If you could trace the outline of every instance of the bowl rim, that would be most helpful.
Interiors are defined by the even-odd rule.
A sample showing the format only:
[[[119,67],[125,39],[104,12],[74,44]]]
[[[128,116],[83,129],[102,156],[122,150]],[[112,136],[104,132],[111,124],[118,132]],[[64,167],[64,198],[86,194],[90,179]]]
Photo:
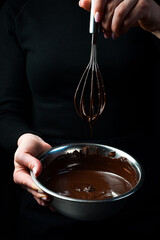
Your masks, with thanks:
[[[43,160],[40,158],[44,158],[47,154],[51,154],[54,152],[56,152],[72,147],[72,148],[78,146],[95,146],[103,148],[107,148],[109,150],[117,152],[123,157],[125,156],[136,170],[139,174],[139,179],[136,185],[130,190],[123,194],[116,197],[105,199],[99,200],[95,200],[79,199],[68,197],[61,194],[59,194],[48,189],[42,184],[39,182],[32,170],[30,170],[30,174],[32,178],[32,179],[37,186],[46,193],[53,197],[53,199],[55,198],[68,201],[80,203],[99,203],[114,202],[119,200],[124,199],[135,193],[141,186],[144,180],[144,171],[142,166],[136,159],[126,152],[117,148],[110,146],[102,144],[92,143],[82,142],[84,143],[70,143],[57,146],[53,147],[47,151],[43,153],[40,156],[36,157],[40,160]],[[136,169],[135,167],[136,165]]]

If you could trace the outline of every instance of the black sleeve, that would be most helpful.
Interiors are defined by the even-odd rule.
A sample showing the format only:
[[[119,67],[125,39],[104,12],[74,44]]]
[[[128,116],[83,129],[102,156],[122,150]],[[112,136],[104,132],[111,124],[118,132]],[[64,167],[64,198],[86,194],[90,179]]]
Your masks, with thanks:
[[[17,144],[17,139],[23,134],[27,132],[34,133],[34,131],[30,128],[29,119],[29,110],[31,106],[28,101],[31,99],[28,85],[26,75],[25,56],[21,48],[17,39],[14,24],[14,20],[12,16],[8,7],[4,6],[0,11],[0,146],[10,151],[15,151]]]

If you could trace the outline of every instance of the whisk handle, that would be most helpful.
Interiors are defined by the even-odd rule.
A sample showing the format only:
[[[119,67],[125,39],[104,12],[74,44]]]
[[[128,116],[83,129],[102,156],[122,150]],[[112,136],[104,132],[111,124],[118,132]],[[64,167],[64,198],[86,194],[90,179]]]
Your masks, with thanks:
[[[89,33],[93,34],[97,34],[100,30],[100,28],[99,23],[97,23],[95,22],[94,13],[95,0],[92,0],[91,3],[90,19],[89,32]]]

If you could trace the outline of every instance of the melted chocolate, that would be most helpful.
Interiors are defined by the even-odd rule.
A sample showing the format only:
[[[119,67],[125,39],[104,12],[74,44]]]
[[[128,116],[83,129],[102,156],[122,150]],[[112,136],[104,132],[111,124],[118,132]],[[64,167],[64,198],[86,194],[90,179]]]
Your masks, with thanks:
[[[98,154],[88,155],[80,153],[82,152],[75,151],[75,152],[60,156],[53,160],[49,166],[44,166],[42,173],[39,178],[43,185],[49,189],[57,193],[65,196],[74,198],[78,199],[99,200],[116,197],[125,193],[129,191],[136,185],[137,181],[136,173],[134,169],[130,164],[127,159],[122,157],[118,158],[115,158],[116,153],[112,152],[107,156],[102,156]]]

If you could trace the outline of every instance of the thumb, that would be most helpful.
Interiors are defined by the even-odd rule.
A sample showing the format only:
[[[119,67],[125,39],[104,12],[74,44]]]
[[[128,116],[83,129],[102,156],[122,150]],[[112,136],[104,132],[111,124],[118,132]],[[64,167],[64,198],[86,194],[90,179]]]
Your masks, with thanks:
[[[32,170],[36,177],[39,176],[42,170],[42,165],[40,161],[36,158],[30,154],[28,153],[22,153],[22,154],[18,152],[17,153],[15,156],[15,166],[16,168],[16,164],[22,167],[22,166],[31,170]]]
[[[27,153],[19,154],[21,153],[16,153],[15,156],[15,162],[14,160],[15,167],[13,175],[14,182],[23,186],[29,188],[36,190],[37,190],[37,188],[35,184],[33,182],[29,173],[29,170],[32,170],[36,178],[41,172],[42,170],[42,165],[40,161],[31,155]]]
[[[86,9],[84,10],[90,11],[91,5],[91,0],[80,0],[79,3],[79,5],[80,7]]]
[[[31,156],[30,159],[32,158],[31,162],[29,164],[28,168],[32,170],[35,176],[35,177],[39,176],[42,170],[42,165],[40,161],[34,157]]]

